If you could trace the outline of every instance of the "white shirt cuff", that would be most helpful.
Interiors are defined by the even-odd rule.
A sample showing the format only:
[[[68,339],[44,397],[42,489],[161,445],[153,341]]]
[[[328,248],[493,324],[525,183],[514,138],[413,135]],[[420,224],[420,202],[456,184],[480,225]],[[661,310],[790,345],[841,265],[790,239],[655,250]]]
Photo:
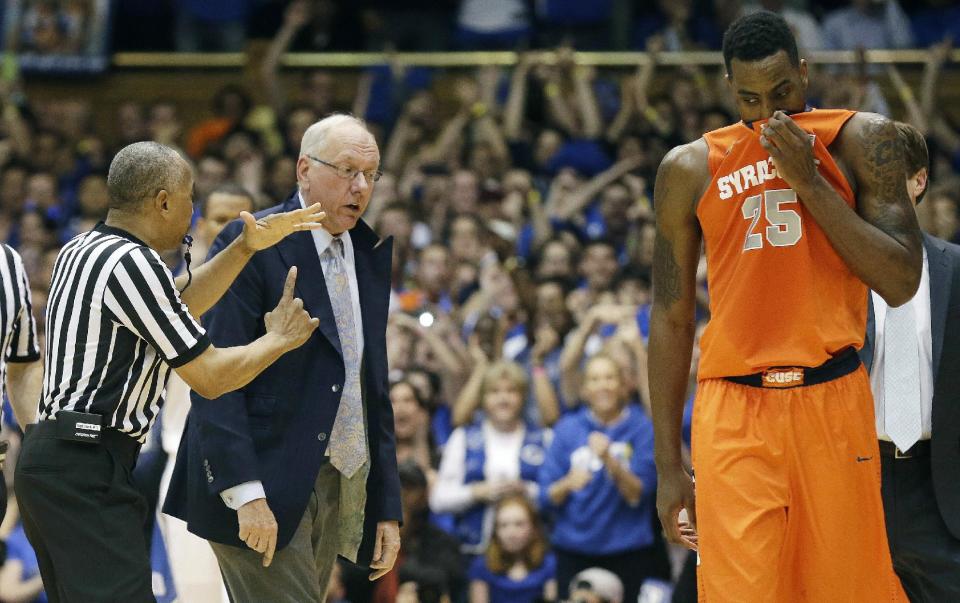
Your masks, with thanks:
[[[220,493],[221,498],[226,506],[233,510],[237,510],[248,502],[261,498],[265,498],[265,491],[261,481],[257,480],[243,483],[227,489]]]

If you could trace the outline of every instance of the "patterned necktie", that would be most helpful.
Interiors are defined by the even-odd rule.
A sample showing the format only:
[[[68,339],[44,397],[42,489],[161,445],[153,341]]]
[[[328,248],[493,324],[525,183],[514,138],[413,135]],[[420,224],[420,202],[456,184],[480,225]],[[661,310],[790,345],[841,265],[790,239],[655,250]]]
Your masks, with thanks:
[[[911,303],[899,307],[887,309],[884,328],[884,425],[886,433],[901,451],[908,451],[922,436],[919,360],[919,344],[916,331],[915,313]]]
[[[344,257],[343,241],[336,236],[323,255],[327,269],[326,281],[342,351],[346,376],[336,417],[331,433],[328,449],[332,465],[348,478],[352,477],[367,459],[367,451],[360,378],[360,357],[354,317],[351,289]]]

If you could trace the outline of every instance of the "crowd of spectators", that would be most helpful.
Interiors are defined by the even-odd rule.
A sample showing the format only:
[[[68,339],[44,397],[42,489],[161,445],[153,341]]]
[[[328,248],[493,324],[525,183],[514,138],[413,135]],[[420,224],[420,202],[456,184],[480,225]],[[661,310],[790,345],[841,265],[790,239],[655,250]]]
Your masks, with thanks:
[[[410,0],[358,0],[350,3],[331,0],[301,0],[292,3],[299,4],[306,23],[293,42],[295,51],[350,51],[394,49],[416,51],[549,48],[565,42],[587,50],[643,49],[651,35],[663,34],[668,49],[719,49],[723,30],[743,12],[763,8],[782,12],[796,32],[800,44],[809,50],[827,49],[927,47],[949,35],[960,36],[960,8],[948,0],[922,0],[899,5],[897,0],[620,0]],[[270,37],[281,24],[280,13],[291,0],[169,0],[165,2],[140,1],[119,3],[113,33],[116,50],[240,51],[248,39]]]
[[[0,239],[18,248],[29,275],[39,328],[59,246],[102,219],[107,209],[106,169],[114,151],[133,141],[151,139],[179,147],[195,166],[198,227],[209,227],[204,200],[227,182],[248,191],[261,209],[282,201],[296,186],[294,167],[303,130],[330,111],[348,111],[367,119],[379,139],[383,172],[365,218],[382,237],[394,236],[394,274],[387,342],[404,507],[403,548],[397,568],[375,586],[345,565],[331,590],[330,601],[491,601],[552,599],[583,591],[581,600],[635,600],[645,580],[649,593],[668,593],[685,563],[684,553],[666,548],[654,511],[655,487],[646,358],[654,232],[651,198],[656,169],[668,149],[738,119],[717,68],[659,66],[660,51],[718,47],[722,25],[753,4],[717,1],[709,13],[691,10],[696,1],[664,0],[651,15],[635,15],[633,37],[653,58],[631,71],[602,70],[576,63],[570,45],[552,47],[550,62],[525,53],[513,68],[481,67],[475,71],[443,72],[393,63],[362,72],[347,95],[339,72],[304,70],[289,90],[279,78],[279,56],[292,49],[369,47],[372,32],[403,34],[436,47],[528,46],[545,35],[550,43],[601,39],[619,2],[537,2],[535,10],[522,1],[413,2],[401,12],[390,2],[358,2],[355,12],[331,1],[289,4],[264,56],[259,91],[231,85],[212,93],[212,113],[196,123],[183,123],[180,106],[168,101],[122,104],[115,113],[113,131],[95,131],[91,99],[28,98],[20,81],[0,81]],[[859,65],[847,71],[812,70],[810,102],[815,106],[872,110],[912,122],[929,137],[934,186],[921,206],[921,226],[936,236],[959,243],[960,131],[937,100],[938,84],[952,44],[930,33],[947,22],[927,17],[938,1],[907,18],[894,1],[857,0],[848,6],[764,0],[758,4],[784,11],[806,48],[907,46],[931,43],[919,87],[911,88],[897,67]],[[0,533],[6,544],[7,561],[0,568],[0,602],[45,600],[13,503]],[[184,32],[207,23],[199,8],[223,4],[238,7],[232,18],[241,25],[261,8],[258,3],[181,1]],[[456,18],[456,42],[419,39],[417,28]],[[709,309],[705,265],[700,272],[698,315],[702,325]],[[182,256],[169,254],[171,269],[183,270]],[[17,439],[9,410],[3,433]],[[690,371],[690,398],[696,385],[696,353]],[[503,18],[489,30],[488,6]],[[121,3],[148,12],[154,3]],[[590,12],[570,21],[571,6]],[[335,24],[356,17],[355,30]],[[223,32],[223,44],[244,33]],[[692,560],[679,579],[689,581]]]

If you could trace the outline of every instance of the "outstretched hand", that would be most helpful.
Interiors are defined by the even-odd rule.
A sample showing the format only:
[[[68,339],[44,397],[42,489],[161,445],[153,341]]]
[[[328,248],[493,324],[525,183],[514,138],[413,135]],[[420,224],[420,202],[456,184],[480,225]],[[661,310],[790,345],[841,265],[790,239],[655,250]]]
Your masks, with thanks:
[[[250,213],[245,211],[240,213],[240,217],[244,224],[243,231],[241,237],[243,243],[253,251],[258,251],[272,246],[294,232],[306,230],[316,230],[322,227],[322,221],[325,217],[325,212],[321,211],[320,204],[314,204],[306,208],[294,210],[289,212],[273,214],[257,219]]]

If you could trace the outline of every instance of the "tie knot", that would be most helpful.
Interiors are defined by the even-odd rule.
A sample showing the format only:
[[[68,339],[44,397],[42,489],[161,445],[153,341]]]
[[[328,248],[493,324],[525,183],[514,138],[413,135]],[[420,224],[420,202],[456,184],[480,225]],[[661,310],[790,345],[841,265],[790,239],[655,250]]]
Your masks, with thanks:
[[[342,238],[339,236],[335,236],[332,241],[330,246],[332,250],[333,255],[338,258],[343,259],[345,254],[344,251],[344,244]]]

